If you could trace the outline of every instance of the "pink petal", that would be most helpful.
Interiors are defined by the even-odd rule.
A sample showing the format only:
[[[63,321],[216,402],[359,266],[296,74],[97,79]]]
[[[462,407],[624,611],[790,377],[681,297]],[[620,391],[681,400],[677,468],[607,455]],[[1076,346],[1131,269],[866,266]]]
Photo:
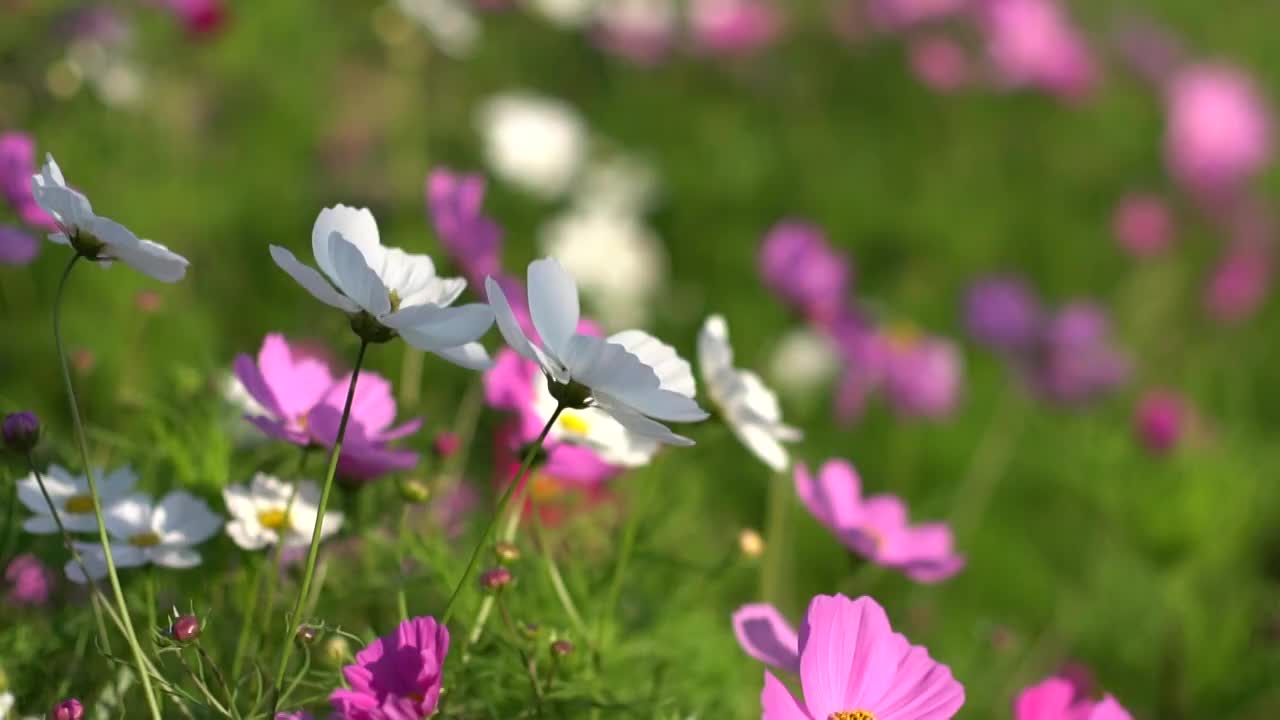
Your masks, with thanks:
[[[818,595],[812,600],[800,632],[801,664],[800,674],[807,709],[814,717],[825,718],[837,711],[872,710],[891,688],[903,648],[895,638],[883,608],[870,597],[864,596],[852,601],[843,595],[831,596]]]
[[[797,493],[810,512],[821,522],[832,530],[842,530],[853,525],[860,514],[860,479],[852,465],[845,461],[835,460],[828,462],[821,467],[815,481],[805,465],[798,463],[794,475]]]
[[[1060,720],[1067,717],[1067,712],[1076,694],[1072,684],[1059,677],[1051,677],[1037,685],[1024,689],[1014,701],[1014,720]]]
[[[358,377],[351,413],[352,421],[358,423],[364,430],[366,434],[373,434],[381,431],[391,424],[395,418],[396,406],[389,381],[377,373],[365,372]],[[338,410],[339,415],[345,403],[351,376],[346,374],[331,385],[321,404]]]
[[[274,414],[278,418],[284,418],[284,413],[274,393],[258,367],[248,355],[240,354],[233,360],[233,372],[244,388],[257,403]]]
[[[734,631],[740,645],[748,655],[770,666],[790,672],[799,672],[798,638],[795,631],[774,606],[762,603],[742,606],[732,616]]]
[[[1088,716],[1086,720],[1132,720],[1132,717],[1111,695],[1106,695],[1103,700],[1096,705]]]
[[[926,649],[919,646],[912,646],[899,635],[901,647],[907,648],[898,667],[893,687],[878,706],[877,717],[881,720],[947,720],[955,715],[964,702],[965,697],[963,686],[954,679],[948,667],[940,664],[930,658]]]
[[[799,705],[786,687],[766,670],[764,674],[764,686],[761,696],[763,715],[763,720],[813,720],[812,716],[805,712]]]
[[[283,335],[274,333],[266,336],[258,355],[258,367],[265,382],[274,394],[282,418],[291,419],[303,416],[322,399],[333,384],[333,377],[327,365],[319,359],[302,354],[297,348],[291,347]]]

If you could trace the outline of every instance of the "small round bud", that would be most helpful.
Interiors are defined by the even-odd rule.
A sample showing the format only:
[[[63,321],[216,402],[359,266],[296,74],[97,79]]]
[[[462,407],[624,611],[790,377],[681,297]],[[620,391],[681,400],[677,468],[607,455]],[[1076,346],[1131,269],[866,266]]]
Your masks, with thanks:
[[[170,627],[170,636],[176,641],[180,643],[187,643],[192,641],[200,636],[202,629],[199,621],[194,615],[184,615],[177,618]]]
[[[482,589],[492,592],[496,592],[501,590],[511,583],[513,579],[512,573],[504,567],[497,567],[480,574],[479,583]]]
[[[442,432],[434,438],[432,448],[435,454],[441,458],[448,458],[456,454],[459,450],[461,446],[461,440],[457,433],[451,432]]]
[[[297,630],[295,636],[298,642],[305,646],[310,646],[318,639],[319,632],[316,627],[309,625],[302,625]]]
[[[334,635],[326,640],[322,646],[322,655],[328,663],[334,666],[340,665],[346,662],[351,655],[349,642],[342,635]]]
[[[27,411],[8,414],[3,421],[2,432],[5,445],[11,450],[18,453],[27,453],[37,445],[40,433],[40,426],[38,418],[34,413]]]
[[[574,645],[569,640],[560,639],[551,643],[550,649],[553,656],[561,657],[565,657],[573,653],[575,649]]]
[[[82,720],[85,716],[85,709],[82,703],[77,699],[72,698],[64,700],[56,704],[50,711],[49,716],[50,720]]]
[[[520,556],[519,548],[513,543],[506,541],[500,541],[494,545],[494,553],[500,563],[505,564],[509,564],[519,560]]]
[[[430,489],[428,485],[420,480],[408,478],[401,481],[398,486],[402,498],[407,502],[421,504],[427,502],[430,496]]]
[[[528,623],[521,623],[519,626],[519,631],[527,638],[531,640],[536,640],[542,633],[542,627],[536,623]]]
[[[739,533],[738,540],[739,548],[744,556],[751,559],[757,559],[763,555],[765,548],[765,544],[763,539],[759,533],[753,529],[748,528],[743,530]]]

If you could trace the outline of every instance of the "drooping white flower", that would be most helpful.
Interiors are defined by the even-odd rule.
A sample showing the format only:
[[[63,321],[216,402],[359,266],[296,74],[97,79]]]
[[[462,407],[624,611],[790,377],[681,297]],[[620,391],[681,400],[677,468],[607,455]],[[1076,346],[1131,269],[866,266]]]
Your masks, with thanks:
[[[90,532],[98,530],[87,479],[84,475],[75,475],[60,465],[53,464],[40,476],[66,530],[73,532]],[[36,475],[32,473],[18,483],[18,498],[34,515],[22,524],[26,531],[35,534],[52,534],[58,532],[57,525],[40,490]],[[94,470],[101,503],[104,511],[117,501],[130,493],[137,481],[137,476],[128,465],[104,475],[100,467]]]
[[[839,370],[840,359],[833,341],[825,335],[807,328],[793,330],[784,335],[772,352],[769,363],[769,377],[773,384],[785,394],[803,395],[811,393],[833,379]]]
[[[505,180],[541,197],[552,198],[565,192],[581,168],[587,153],[587,129],[580,115],[570,106],[556,99],[524,92],[512,92],[491,97],[482,107],[479,120],[487,161],[495,173]]]
[[[530,263],[527,274],[529,312],[542,344],[534,344],[522,330],[498,282],[488,277],[485,286],[499,329],[509,345],[522,356],[538,363],[548,380],[550,393],[571,410],[594,407],[604,411],[633,433],[665,444],[692,445],[693,441],[674,433],[658,421],[697,422],[709,416],[694,400],[696,385],[688,362],[679,357],[673,348],[640,330],[623,331],[604,339],[576,333],[581,313],[575,280],[553,259],[547,258]]]
[[[176,282],[184,277],[188,263],[186,259],[155,242],[139,238],[121,224],[111,219],[95,215],[86,196],[68,187],[57,163],[50,153],[40,173],[32,176],[32,191],[37,204],[55,219],[61,231],[48,236],[53,243],[69,245],[86,258],[108,267],[112,261],[120,261],[155,279],[165,282]]]
[[[202,560],[200,553],[192,547],[209,539],[223,526],[223,518],[212,512],[204,501],[185,491],[172,491],[157,503],[145,494],[136,494],[117,501],[105,512],[104,521],[111,540],[111,549],[115,564],[118,568],[137,567],[151,564],[176,569],[185,569],[198,566]],[[106,564],[102,546],[97,543],[75,542],[89,575],[96,579],[106,575]],[[86,582],[78,564],[73,559],[65,565],[65,573],[70,580],[79,583]]]
[[[312,481],[300,480],[295,495],[293,487],[268,474],[256,473],[250,485],[232,485],[223,489],[223,496],[232,519],[226,524],[226,532],[239,547],[246,550],[257,550],[279,543],[282,537],[286,545],[305,545],[310,541],[317,515],[320,495],[318,486]],[[326,513],[321,532],[322,538],[328,538],[339,531],[343,523],[343,513],[331,511]]]
[[[380,343],[398,335],[414,347],[437,355],[469,369],[485,369],[491,364],[485,349],[476,340],[486,332],[494,319],[488,306],[478,303],[449,308],[466,286],[465,279],[437,277],[431,257],[382,246],[375,219],[370,211],[340,205],[322,210],[313,226],[312,243],[315,260],[323,274],[299,262],[289,250],[272,244],[269,250],[276,263],[317,299],[350,315],[353,329],[364,339]]]
[[[698,338],[698,354],[701,374],[710,395],[728,426],[746,447],[775,471],[782,472],[789,465],[789,455],[781,443],[798,441],[803,436],[799,430],[783,423],[779,404],[775,395],[754,372],[733,367],[733,350],[729,340],[727,324],[722,316],[714,315],[706,319]]]

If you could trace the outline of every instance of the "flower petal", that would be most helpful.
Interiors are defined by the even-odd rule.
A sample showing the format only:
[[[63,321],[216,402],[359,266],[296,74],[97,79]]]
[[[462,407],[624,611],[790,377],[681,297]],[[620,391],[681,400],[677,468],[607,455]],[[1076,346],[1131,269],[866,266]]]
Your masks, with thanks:
[[[410,307],[387,316],[383,320],[384,324],[397,329],[411,345],[424,350],[432,350],[463,345],[476,340],[484,334],[493,323],[495,314],[488,305],[477,303],[462,306],[445,308],[426,305]]]
[[[543,346],[555,357],[562,359],[569,340],[575,335],[580,315],[578,292],[574,280],[553,257],[533,261],[529,266],[527,273],[530,312],[534,326],[539,333]]]
[[[765,670],[764,677],[764,686],[761,697],[763,720],[813,720],[813,716],[805,712],[797,702],[788,689],[769,672]]]
[[[198,544],[212,537],[223,525],[223,518],[213,513],[203,499],[198,498],[186,491],[178,490],[167,494],[155,508],[151,527],[162,539],[166,545],[183,546]]]
[[[690,364],[678,355],[674,348],[642,330],[627,330],[608,337],[609,342],[621,345],[646,365],[653,368],[660,381],[660,388],[692,398],[696,393],[696,385]]]
[[[334,207],[321,209],[313,226],[312,235],[313,254],[319,267],[334,283],[338,285],[337,265],[333,257],[331,237],[334,232],[338,233],[348,242],[356,246],[368,260],[366,264],[372,267],[381,267],[381,246],[376,220],[367,208],[357,209],[340,204]]]
[[[151,531],[153,510],[151,498],[147,494],[139,493],[119,500],[104,510],[104,524],[112,537],[122,540],[126,540],[133,536]]]
[[[182,546],[161,546],[152,549],[148,552],[151,562],[160,566],[176,569],[188,569],[200,565],[202,559],[200,553],[188,547]]]
[[[461,367],[472,370],[488,370],[493,364],[485,348],[478,343],[469,343],[464,345],[450,348],[444,348],[431,351],[435,354]]]
[[[108,218],[96,217],[92,223],[92,233],[109,246],[108,255],[157,280],[169,283],[177,282],[185,276],[188,263],[187,259],[173,252],[161,244],[148,240],[139,239],[136,235],[119,223]]]
[[[638,436],[666,444],[686,447],[695,445],[693,440],[674,433],[664,425],[648,418],[632,409],[627,405],[606,394],[597,392],[594,396],[598,408],[613,418],[627,430]]]
[[[926,649],[919,646],[911,646],[901,635],[897,635],[899,647],[906,648],[893,680],[893,686],[876,706],[877,716],[886,720],[947,720],[955,715],[965,701],[964,687],[953,678],[949,668],[931,659]]]
[[[518,320],[513,312],[504,292],[497,281],[492,277],[488,277],[485,282],[486,294],[500,332],[508,345],[520,355],[541,365],[540,354],[535,352],[534,346],[521,328]]]
[[[388,291],[377,273],[371,266],[366,256],[353,244],[336,231],[329,241],[330,257],[333,267],[335,283],[344,295],[355,301],[359,306],[376,318],[381,318],[390,312],[391,306]]]
[[[360,306],[340,293],[316,270],[300,263],[292,253],[283,247],[272,245],[270,249],[271,256],[278,266],[287,273],[319,301],[348,313],[360,312]]]
[[[774,606],[764,603],[743,605],[732,615],[732,624],[739,644],[748,655],[768,665],[790,672],[797,672],[799,668],[798,637],[794,629]]]
[[[890,689],[903,649],[895,639],[883,607],[866,595],[853,601],[843,595],[831,596],[819,595],[812,600],[800,632],[800,673],[807,710],[815,717],[824,718],[836,712],[859,710],[877,711],[879,702]]]

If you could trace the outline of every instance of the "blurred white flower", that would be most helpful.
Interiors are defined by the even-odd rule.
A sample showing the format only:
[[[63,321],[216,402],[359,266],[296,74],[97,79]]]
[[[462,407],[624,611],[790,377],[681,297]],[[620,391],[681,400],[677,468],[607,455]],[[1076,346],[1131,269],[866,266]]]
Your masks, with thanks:
[[[485,102],[481,109],[479,120],[487,161],[495,173],[503,179],[527,191],[546,198],[556,197],[567,190],[582,166],[587,152],[587,129],[579,113],[568,105],[556,99],[524,92],[515,92],[496,95]]]
[[[86,476],[74,475],[60,465],[53,464],[40,476],[66,530],[73,532],[90,532],[98,530]],[[42,494],[34,472],[19,482],[17,489],[19,500],[35,515],[24,522],[23,529],[34,534],[52,534],[59,531]],[[123,466],[104,476],[100,467],[94,469],[100,500],[105,511],[116,501],[130,493],[137,481],[137,476],[129,466]]]
[[[653,166],[636,156],[617,154],[590,161],[584,170],[574,190],[573,203],[578,206],[639,216],[648,209],[657,190],[658,178]]]
[[[539,364],[556,399],[572,409],[599,408],[636,435],[667,444],[691,446],[694,442],[675,433],[654,419],[681,422],[699,422],[708,416],[694,401],[696,385],[688,362],[679,357],[674,349],[640,330],[627,330],[604,339],[577,333],[580,317],[577,288],[571,276],[551,257],[530,263],[527,275],[529,315],[542,343],[537,346],[525,335],[499,284],[490,277],[485,286],[499,329],[509,345],[520,355]]]
[[[177,569],[185,569],[197,566],[202,562],[201,554],[192,547],[209,539],[223,526],[223,518],[212,512],[204,501],[185,491],[173,491],[157,504],[146,494],[138,494],[116,501],[106,512],[104,517],[106,528],[111,537],[111,549],[116,567],[137,567],[150,564]],[[106,576],[106,564],[102,546],[96,543],[76,542],[76,546],[90,575],[95,579]],[[77,583],[87,582],[78,565],[73,560],[66,563],[65,572],[69,579]]]
[[[338,206],[322,210],[313,226],[312,241],[314,258],[324,274],[300,263],[289,250],[272,244],[269,251],[277,264],[317,299],[352,316],[352,326],[363,338],[381,342],[398,335],[414,347],[437,355],[469,369],[486,369],[490,363],[487,353],[476,340],[492,325],[492,313],[484,303],[450,307],[467,285],[463,278],[438,278],[431,257],[382,246],[376,222],[370,210]]]
[[[310,541],[318,511],[320,492],[316,483],[305,480],[300,480],[295,495],[293,487],[268,474],[256,473],[250,485],[241,484],[228,486],[223,491],[224,500],[231,517],[226,526],[226,532],[239,547],[246,550],[257,550],[279,543],[283,534],[285,545],[305,545]],[[329,538],[340,530],[344,518],[340,512],[332,511],[326,513],[321,533],[322,538]]]
[[[68,187],[57,163],[50,153],[39,175],[32,175],[32,191],[37,204],[54,218],[61,231],[47,236],[54,243],[71,246],[84,257],[107,266],[113,261],[120,261],[155,279],[165,282],[175,282],[184,277],[188,263],[186,259],[154,241],[140,239],[117,221],[95,215],[86,196]]]
[[[780,406],[775,395],[754,372],[738,369],[733,366],[733,352],[725,319],[717,314],[706,319],[698,338],[698,356],[701,374],[713,402],[717,406],[724,421],[746,447],[776,472],[783,472],[789,464],[789,455],[781,443],[799,441],[802,437],[800,430],[782,423]]]
[[[554,24],[564,28],[578,28],[587,24],[592,18],[596,8],[602,0],[529,0],[529,4],[535,11]]]
[[[467,56],[474,48],[480,33],[480,24],[469,10],[466,2],[459,0],[395,0],[395,4],[404,15],[416,21],[428,31],[439,48],[448,55],[459,57]]]
[[[839,370],[840,362],[834,343],[826,336],[808,329],[796,329],[785,334],[771,355],[769,375],[773,383],[785,393],[795,395],[803,395],[811,393],[833,379]]]
[[[7,720],[15,704],[15,696],[10,692],[0,692],[0,720]]]
[[[612,326],[641,326],[648,322],[652,296],[662,286],[666,267],[666,258],[657,236],[636,216],[596,207],[574,207],[550,220],[540,232],[543,251],[561,260],[568,271],[580,284],[583,294],[588,297],[601,320]]]

